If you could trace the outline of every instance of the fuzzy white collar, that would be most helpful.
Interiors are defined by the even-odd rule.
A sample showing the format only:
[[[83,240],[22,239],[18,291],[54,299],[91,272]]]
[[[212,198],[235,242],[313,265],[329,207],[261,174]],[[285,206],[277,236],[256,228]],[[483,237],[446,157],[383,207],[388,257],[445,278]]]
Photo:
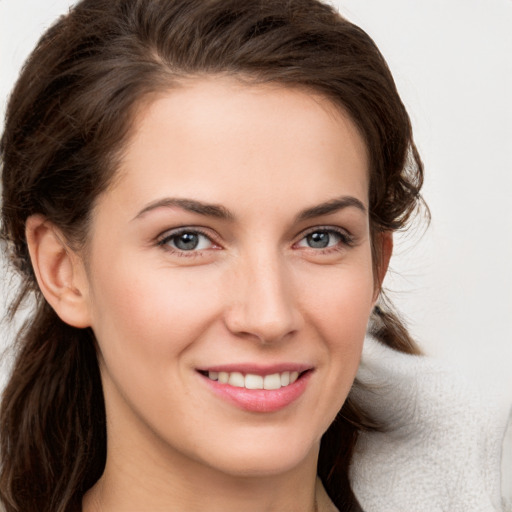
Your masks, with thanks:
[[[366,337],[362,360],[351,395],[352,399],[385,427],[385,431],[362,433],[358,441],[350,473],[353,488],[364,512],[491,512],[503,510],[504,505],[500,493],[500,466],[503,437],[507,420],[506,412],[492,404],[492,397],[486,396],[440,362],[429,357],[407,355],[393,350],[370,337]]]

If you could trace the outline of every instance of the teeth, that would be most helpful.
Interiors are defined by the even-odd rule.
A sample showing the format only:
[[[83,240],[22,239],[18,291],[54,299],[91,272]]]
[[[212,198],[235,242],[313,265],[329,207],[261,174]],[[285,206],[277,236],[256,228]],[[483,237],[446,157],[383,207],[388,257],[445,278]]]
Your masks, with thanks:
[[[247,389],[258,389],[275,390],[293,383],[299,378],[299,372],[295,371],[291,372],[287,371],[264,376],[253,374],[246,374],[245,376],[239,372],[218,372],[210,371],[207,376],[212,380],[217,380],[221,383],[228,384],[235,387],[244,387]]]
[[[248,389],[263,389],[264,385],[264,380],[262,376],[251,374],[247,374],[245,377],[245,387]]]
[[[276,373],[277,374],[268,375],[264,377],[263,381],[263,385],[264,389],[269,390],[273,390],[281,388],[281,381],[280,374]]]
[[[228,382],[231,386],[240,387],[245,387],[245,380],[243,374],[242,374],[238,372],[234,372],[230,373]]]

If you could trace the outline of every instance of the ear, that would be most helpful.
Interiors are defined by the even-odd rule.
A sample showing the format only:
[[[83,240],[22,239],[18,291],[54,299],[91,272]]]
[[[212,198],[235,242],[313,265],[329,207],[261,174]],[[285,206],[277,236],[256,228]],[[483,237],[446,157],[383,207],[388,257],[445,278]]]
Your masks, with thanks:
[[[375,277],[375,286],[374,305],[377,301],[382,288],[382,284],[388,269],[390,260],[393,250],[393,233],[390,231],[387,231],[377,234],[375,241],[375,253],[379,263],[378,267],[376,270],[377,274]]]
[[[64,237],[58,228],[41,215],[33,215],[26,220],[26,238],[33,268],[40,288],[44,296],[60,318],[66,323],[77,328],[84,328],[90,326],[90,318],[88,304],[88,284],[82,258],[67,245]]]

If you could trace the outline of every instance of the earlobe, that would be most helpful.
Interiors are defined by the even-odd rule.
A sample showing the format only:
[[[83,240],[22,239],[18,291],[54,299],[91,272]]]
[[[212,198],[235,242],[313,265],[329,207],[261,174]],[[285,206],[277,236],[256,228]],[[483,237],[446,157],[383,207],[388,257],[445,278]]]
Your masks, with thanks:
[[[393,250],[393,234],[390,230],[377,234],[376,247],[376,251],[378,259],[377,273],[375,281],[375,286],[374,305],[377,301],[382,288],[382,284],[386,275]]]
[[[33,268],[40,288],[44,296],[60,318],[69,325],[79,328],[84,328],[90,326],[87,286],[87,282],[82,260],[78,255],[70,249],[60,231],[42,215],[33,215],[26,220],[26,238]]]

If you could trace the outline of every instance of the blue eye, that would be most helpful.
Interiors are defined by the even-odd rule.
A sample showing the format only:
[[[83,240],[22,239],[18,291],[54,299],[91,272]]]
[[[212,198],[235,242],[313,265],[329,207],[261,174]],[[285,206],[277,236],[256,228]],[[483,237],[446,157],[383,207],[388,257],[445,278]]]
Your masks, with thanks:
[[[325,249],[339,245],[341,243],[346,245],[350,244],[349,236],[331,229],[318,229],[309,233],[301,239],[297,245],[300,247],[305,247],[315,249]]]
[[[189,230],[183,230],[176,233],[172,233],[162,239],[159,243],[159,245],[166,246],[170,246],[171,249],[188,252],[193,251],[197,251],[211,248],[213,244],[209,237],[197,231]]]

